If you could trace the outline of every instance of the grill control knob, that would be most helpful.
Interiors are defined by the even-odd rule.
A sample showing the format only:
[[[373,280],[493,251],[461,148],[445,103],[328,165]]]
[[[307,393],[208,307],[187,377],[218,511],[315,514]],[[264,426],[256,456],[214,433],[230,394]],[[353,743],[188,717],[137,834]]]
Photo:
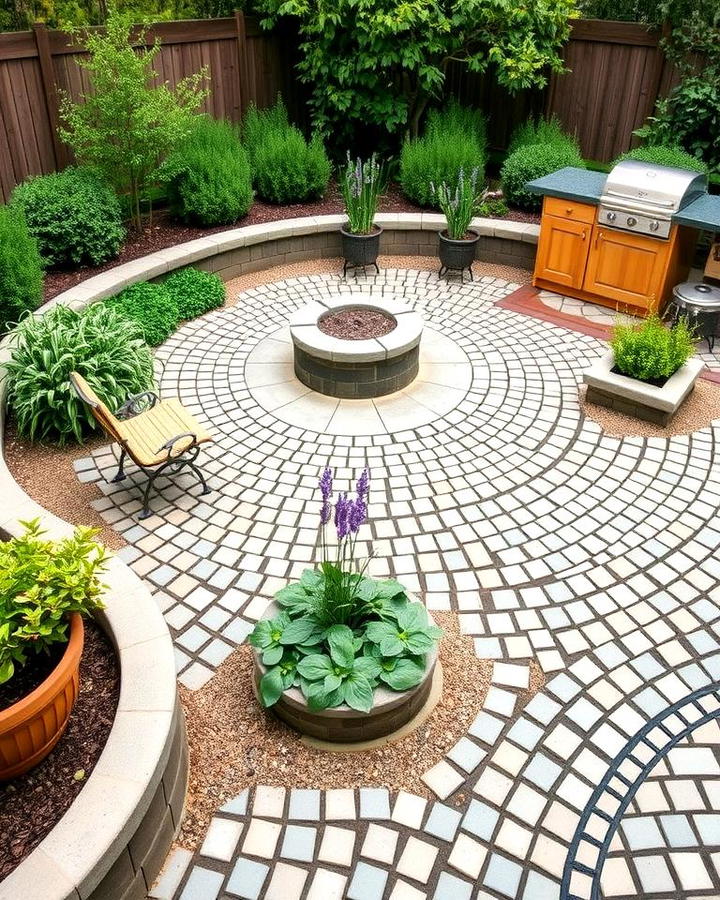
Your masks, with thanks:
[[[654,232],[658,231],[660,222],[656,220],[654,220],[649,223],[649,227],[650,231]]]
[[[611,211],[607,212],[606,217],[609,222],[614,222],[616,219],[616,213]]]
[[[629,216],[627,219],[626,223],[629,227],[633,227],[637,224],[637,220],[634,216]]]

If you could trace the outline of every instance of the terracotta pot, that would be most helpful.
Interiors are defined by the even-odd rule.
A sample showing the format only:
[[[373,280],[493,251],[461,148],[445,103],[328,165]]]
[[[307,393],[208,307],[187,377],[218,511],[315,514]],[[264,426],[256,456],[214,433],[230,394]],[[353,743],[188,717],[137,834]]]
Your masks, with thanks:
[[[84,644],[84,630],[82,618],[78,613],[72,613],[70,620],[70,636],[64,654],[55,668],[43,682],[27,696],[0,713],[0,780],[7,780],[22,775],[38,764],[51,752],[64,732],[79,691],[79,666]]]

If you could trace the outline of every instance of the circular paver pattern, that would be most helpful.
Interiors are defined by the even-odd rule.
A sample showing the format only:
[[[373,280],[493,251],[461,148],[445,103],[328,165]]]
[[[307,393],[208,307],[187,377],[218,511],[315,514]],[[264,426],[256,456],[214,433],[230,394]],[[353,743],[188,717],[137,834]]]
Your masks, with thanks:
[[[643,812],[644,797],[660,789],[666,804],[655,812],[682,817],[683,789],[655,785],[672,772],[678,752],[689,774],[709,770],[697,814],[712,808],[720,772],[676,711],[693,706],[699,690],[709,718],[701,727],[707,742],[720,678],[720,547],[717,426],[669,439],[610,438],[580,413],[577,390],[585,367],[604,350],[601,341],[495,305],[518,286],[487,277],[463,286],[426,272],[391,270],[347,284],[329,276],[306,276],[245,291],[235,305],[185,325],[157,352],[161,393],[177,396],[211,427],[218,438],[203,457],[214,493],[201,498],[170,486],[154,503],[155,517],[138,524],[138,482],[110,485],[115,455],[107,448],[77,465],[82,480],[96,480],[106,496],[95,504],[131,544],[120,553],[153,588],[175,637],[179,678],[189,689],[200,688],[252,627],[271,595],[316,558],[317,477],[326,463],[335,469],[337,487],[345,490],[368,463],[373,477],[371,521],[362,537],[374,547],[373,574],[394,574],[432,608],[455,610],[479,657],[495,659],[492,689],[467,735],[423,779],[438,801],[371,788],[312,792],[269,787],[238,797],[220,810],[199,853],[175,856],[153,896],[326,898],[347,896],[353,900],[603,897],[654,896],[624,826]],[[286,321],[292,312],[323,294],[363,298],[379,291],[418,310],[426,323],[425,336],[446,350],[424,361],[417,385],[377,401],[339,401],[312,395],[292,379]],[[675,887],[657,897],[716,896],[720,887],[712,823],[691,821],[695,851],[667,841],[662,852]],[[619,797],[596,791],[603,784],[625,797],[627,780],[634,790],[607,847],[603,843]],[[549,679],[544,688],[526,703],[530,660],[535,658]],[[669,732],[664,741],[653,730],[640,752],[658,755],[635,762],[639,735],[659,717]],[[643,823],[627,826],[632,834],[652,829]],[[563,887],[565,867],[576,877]]]

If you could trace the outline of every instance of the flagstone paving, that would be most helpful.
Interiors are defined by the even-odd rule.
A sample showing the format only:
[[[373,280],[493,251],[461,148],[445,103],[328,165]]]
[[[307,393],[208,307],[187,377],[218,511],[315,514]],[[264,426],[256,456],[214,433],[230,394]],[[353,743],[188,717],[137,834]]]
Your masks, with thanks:
[[[495,306],[518,286],[493,278],[445,283],[429,272],[391,270],[347,284],[331,276],[308,276],[246,290],[235,305],[183,326],[157,353],[161,394],[179,396],[218,436],[205,457],[213,493],[201,498],[170,486],[152,503],[156,515],[139,524],[139,478],[111,486],[115,455],[109,447],[77,465],[80,479],[97,481],[105,496],[96,506],[130,544],[120,553],[153,588],[175,638],[179,678],[190,689],[200,688],[248,633],[271,594],[315,559],[316,480],[329,463],[342,490],[369,464],[374,478],[370,522],[362,538],[374,547],[373,574],[393,573],[433,609],[455,611],[479,658],[494,659],[492,687],[469,732],[422,778],[438,800],[349,784],[346,792],[259,787],[220,808],[198,853],[177,850],[150,896],[187,900],[241,897],[461,900],[471,898],[719,897],[720,885],[720,703],[720,529],[716,426],[669,439],[612,438],[582,416],[577,393],[583,370],[604,349],[600,340]],[[426,322],[419,379],[404,392],[374,401],[338,401],[312,394],[294,380],[286,321],[292,309],[337,292],[366,297],[379,293],[418,308]],[[532,658],[547,674],[547,685],[523,707]]]

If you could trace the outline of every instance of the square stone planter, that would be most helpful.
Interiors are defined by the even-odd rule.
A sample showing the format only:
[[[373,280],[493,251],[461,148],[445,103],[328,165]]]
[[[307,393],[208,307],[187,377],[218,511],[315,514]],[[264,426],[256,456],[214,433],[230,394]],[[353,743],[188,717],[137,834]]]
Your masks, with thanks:
[[[584,381],[587,385],[586,402],[597,404],[640,419],[662,425],[667,425],[692,390],[704,365],[699,359],[691,358],[660,387],[612,371],[614,364],[614,353],[610,349],[584,373]]]

